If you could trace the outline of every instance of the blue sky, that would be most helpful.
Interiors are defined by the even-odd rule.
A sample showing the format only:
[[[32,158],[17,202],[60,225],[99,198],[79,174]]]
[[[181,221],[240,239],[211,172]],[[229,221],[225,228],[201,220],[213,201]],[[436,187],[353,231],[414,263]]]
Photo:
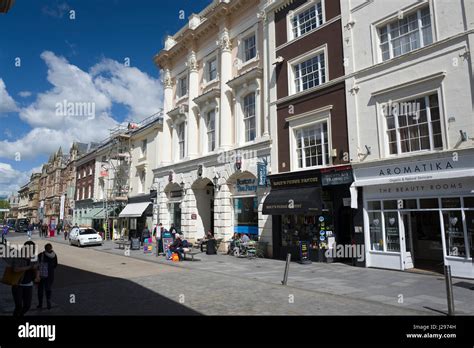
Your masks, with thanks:
[[[100,140],[107,136],[109,126],[128,120],[139,120],[156,112],[162,105],[161,85],[158,69],[154,66],[152,58],[163,46],[165,36],[175,34],[187,21],[180,18],[180,11],[184,11],[185,19],[192,13],[201,11],[211,0],[176,0],[172,1],[136,0],[132,1],[120,0],[18,0],[8,14],[0,14],[0,29],[3,33],[0,54],[0,195],[13,191],[26,182],[32,171],[37,171],[55,149],[62,145],[65,152],[74,140],[86,142]],[[94,117],[81,117],[57,114],[57,103],[64,102],[87,103],[94,106]],[[73,10],[76,18],[70,18]],[[130,66],[124,64],[128,58]]]

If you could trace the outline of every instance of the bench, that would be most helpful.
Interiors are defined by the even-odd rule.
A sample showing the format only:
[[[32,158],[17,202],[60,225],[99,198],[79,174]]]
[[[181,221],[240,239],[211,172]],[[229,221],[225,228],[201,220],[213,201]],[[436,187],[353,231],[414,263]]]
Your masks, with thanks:
[[[206,245],[207,240],[203,239],[198,239],[196,248],[197,246],[200,250],[202,245],[202,251],[206,251],[207,247],[207,243]],[[216,240],[216,251],[218,251],[220,246],[223,241],[223,239],[221,238],[217,239]]]
[[[131,246],[131,241],[127,240],[117,240],[116,239],[115,244],[118,244],[120,250],[121,249],[125,249],[125,246]]]
[[[183,248],[183,260],[186,260],[186,255],[190,255],[191,257],[191,261],[194,261],[194,256],[198,254],[202,253],[200,249],[196,249],[191,247],[192,248]],[[196,261],[198,261],[197,259]]]

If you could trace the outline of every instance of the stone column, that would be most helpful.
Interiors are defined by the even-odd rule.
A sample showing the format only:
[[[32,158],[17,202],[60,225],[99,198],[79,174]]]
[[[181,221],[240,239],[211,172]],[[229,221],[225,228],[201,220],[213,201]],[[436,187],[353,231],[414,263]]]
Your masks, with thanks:
[[[223,238],[225,241],[230,240],[233,235],[232,226],[232,205],[231,194],[227,184],[222,184],[224,180],[223,178],[219,179],[221,186],[219,192],[217,192],[214,202],[214,220],[215,238]]]
[[[191,220],[191,214],[196,213],[196,201],[193,190],[191,189],[189,184],[186,183],[185,188],[185,192],[182,203],[181,213],[182,225],[182,229],[184,233],[185,238],[191,241],[195,241],[196,237],[196,228],[195,224],[196,220]]]
[[[172,130],[169,123],[169,116],[166,114],[173,108],[173,91],[171,75],[170,71],[167,67],[164,71],[163,83],[164,91],[163,116],[163,131],[161,135],[161,141],[157,141],[157,153],[161,158],[159,159],[162,165],[168,164],[172,162],[172,151],[171,147],[172,139]]]
[[[198,127],[196,111],[198,109],[197,106],[193,100],[195,98],[199,95],[199,82],[198,65],[195,51],[191,51],[188,57],[189,78],[188,89],[188,111],[187,134],[186,133],[187,141],[187,147],[188,151],[186,157],[190,158],[190,159],[198,157]]]
[[[231,123],[232,116],[231,103],[228,96],[232,93],[231,89],[227,84],[228,81],[232,79],[232,73],[233,69],[232,64],[232,47],[228,29],[224,27],[219,41],[220,51],[220,60],[221,64],[220,69],[221,72],[220,77],[220,87],[219,128],[216,128],[216,132],[219,132],[219,143],[217,147],[227,150],[232,146],[232,132],[233,126]]]

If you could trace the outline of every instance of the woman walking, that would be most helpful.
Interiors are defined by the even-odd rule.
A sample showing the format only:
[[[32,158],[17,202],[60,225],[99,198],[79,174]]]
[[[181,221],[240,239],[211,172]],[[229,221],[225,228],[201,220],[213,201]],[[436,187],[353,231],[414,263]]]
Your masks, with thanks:
[[[45,246],[45,251],[39,254],[38,258],[39,262],[39,272],[40,280],[38,288],[38,304],[37,308],[41,309],[43,307],[43,303],[44,293],[46,293],[47,307],[49,309],[51,309],[51,303],[52,285],[54,280],[54,276],[55,270],[58,264],[57,256],[53,250],[52,245],[48,243]]]

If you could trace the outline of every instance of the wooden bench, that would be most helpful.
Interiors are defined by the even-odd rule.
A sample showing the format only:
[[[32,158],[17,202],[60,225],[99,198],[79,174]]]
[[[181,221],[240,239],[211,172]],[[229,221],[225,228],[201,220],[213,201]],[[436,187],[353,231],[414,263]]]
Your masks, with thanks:
[[[118,244],[120,250],[121,249],[125,249],[125,246],[131,246],[131,241],[127,240],[117,240],[116,239],[115,244]]]

